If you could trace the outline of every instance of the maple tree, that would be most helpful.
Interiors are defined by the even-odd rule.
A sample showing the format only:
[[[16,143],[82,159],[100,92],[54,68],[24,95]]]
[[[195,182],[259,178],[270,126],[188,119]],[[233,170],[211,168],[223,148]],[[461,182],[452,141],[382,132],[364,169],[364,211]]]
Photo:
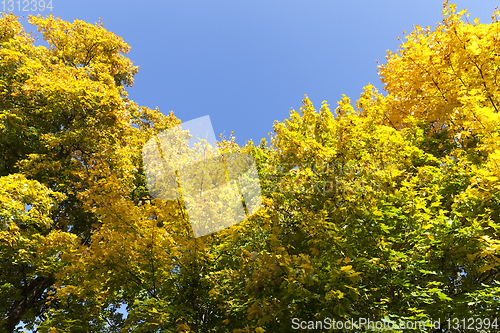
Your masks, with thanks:
[[[218,145],[223,160],[241,153],[254,157],[261,182],[263,208],[244,221],[222,231],[195,238],[182,194],[159,199],[164,183],[148,189],[142,149],[151,138],[161,141],[161,133],[181,123],[172,113],[167,115],[138,105],[128,99],[125,87],[132,84],[137,69],[125,55],[130,47],[99,24],[70,23],[51,17],[30,17],[50,46],[37,46],[12,14],[0,18],[0,223],[0,290],[6,301],[0,305],[0,323],[6,332],[14,332],[20,322],[41,332],[290,332],[294,318],[319,322],[328,317],[342,322],[355,318],[392,321],[441,320],[436,332],[459,331],[445,326],[452,318],[494,319],[500,309],[499,260],[499,117],[499,12],[494,12],[491,24],[468,23],[466,11],[456,12],[456,5],[444,3],[443,22],[434,29],[417,27],[378,70],[387,93],[385,97],[369,84],[354,105],[345,95],[333,112],[325,101],[317,111],[306,95],[300,112],[291,109],[289,119],[275,123],[271,140],[239,147],[232,138],[220,138]],[[485,332],[497,331],[499,323],[484,328]],[[173,149],[188,149],[180,144]]]
[[[0,24],[0,105],[1,111],[0,138],[0,172],[5,188],[1,198],[2,231],[2,294],[5,300],[1,303],[2,327],[11,332],[21,319],[29,326],[51,308],[50,299],[54,292],[56,277],[67,257],[79,246],[88,247],[92,240],[92,232],[98,229],[101,222],[94,208],[88,210],[82,197],[91,192],[96,195],[112,186],[123,188],[134,201],[142,189],[133,185],[138,179],[139,146],[149,131],[164,129],[177,121],[174,117],[159,117],[155,111],[137,107],[128,100],[124,87],[133,83],[133,76],[138,70],[124,55],[130,48],[122,39],[107,31],[99,23],[94,26],[78,20],[72,24],[55,18],[29,17],[30,23],[36,25],[50,47],[35,46],[33,36],[27,34],[15,16],[3,14]]]

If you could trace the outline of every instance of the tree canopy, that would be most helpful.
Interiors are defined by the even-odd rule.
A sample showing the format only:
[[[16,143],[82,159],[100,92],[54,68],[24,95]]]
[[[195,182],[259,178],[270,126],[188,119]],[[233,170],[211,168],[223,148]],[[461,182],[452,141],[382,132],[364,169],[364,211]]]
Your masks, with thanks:
[[[325,318],[344,322],[361,318],[394,323],[393,332],[410,331],[399,324],[414,321],[440,321],[440,326],[410,330],[426,332],[463,332],[467,327],[486,332],[498,332],[500,307],[500,139],[500,83],[500,10],[493,13],[491,23],[468,22],[468,14],[445,1],[442,22],[435,29],[416,27],[378,69],[386,95],[368,84],[355,104],[345,95],[333,111],[325,100],[317,111],[306,95],[299,113],[291,109],[289,119],[275,122],[271,140],[239,147],[232,136],[219,138],[218,147],[222,156],[244,153],[256,160],[262,194],[262,208],[241,223],[202,237],[194,237],[183,196],[161,199],[152,195],[147,185],[142,149],[148,141],[182,122],[171,112],[167,115],[129,101],[126,90],[138,69],[126,56],[130,48],[121,38],[105,30],[100,23],[93,25],[77,20],[71,23],[52,17],[29,17],[29,22],[37,27],[49,47],[36,46],[34,36],[25,32],[17,17],[4,14],[0,19],[0,222],[0,330],[11,333],[32,329],[42,332],[292,332],[297,319],[328,331]],[[357,331],[378,331],[364,326]]]

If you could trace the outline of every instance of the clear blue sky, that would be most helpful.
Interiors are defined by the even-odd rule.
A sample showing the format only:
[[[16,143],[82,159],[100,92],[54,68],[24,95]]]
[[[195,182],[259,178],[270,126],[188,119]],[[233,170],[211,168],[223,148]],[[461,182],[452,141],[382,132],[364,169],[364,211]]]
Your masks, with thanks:
[[[128,55],[140,68],[133,87],[128,89],[130,98],[139,104],[167,113],[171,109],[183,122],[209,114],[217,137],[222,132],[229,134],[232,129],[240,146],[251,138],[256,144],[271,131],[274,120],[282,121],[288,117],[290,108],[300,109],[302,97],[307,94],[318,110],[323,100],[327,100],[333,109],[343,93],[355,101],[366,84],[370,83],[382,90],[382,85],[377,74],[376,58],[384,63],[387,50],[395,51],[398,47],[398,36],[405,30],[410,33],[414,24],[433,27],[442,19],[442,2],[438,0],[401,1],[351,0],[216,0],[138,1],[52,0],[53,10],[38,13],[54,15],[70,22],[77,18],[94,24],[101,17],[105,28],[122,37],[132,48]],[[487,24],[498,1],[486,0],[477,1],[457,0],[457,10],[468,8],[472,18],[476,17]],[[27,12],[13,12],[18,15],[27,15]]]

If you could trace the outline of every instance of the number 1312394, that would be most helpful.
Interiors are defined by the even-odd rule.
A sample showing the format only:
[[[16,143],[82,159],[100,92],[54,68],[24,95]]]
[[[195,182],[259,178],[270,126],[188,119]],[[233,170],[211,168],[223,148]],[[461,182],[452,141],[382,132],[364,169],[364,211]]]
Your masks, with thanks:
[[[52,0],[44,1],[46,0],[3,0],[0,2],[2,11],[4,12],[8,11],[9,12],[17,11],[24,12],[29,12],[44,11],[47,9],[52,11],[53,7],[52,4]]]

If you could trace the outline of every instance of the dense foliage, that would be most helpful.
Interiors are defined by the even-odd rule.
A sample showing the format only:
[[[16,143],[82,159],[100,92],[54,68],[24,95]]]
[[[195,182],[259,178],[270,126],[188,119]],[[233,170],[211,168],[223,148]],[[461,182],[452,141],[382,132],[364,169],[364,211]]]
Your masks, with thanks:
[[[156,134],[181,123],[171,112],[168,116],[129,101],[124,87],[132,85],[137,68],[125,56],[130,46],[98,24],[68,23],[54,17],[29,19],[43,35],[50,47],[36,46],[14,15],[0,17],[0,324],[4,332],[15,332],[19,322],[40,332],[293,332],[294,317],[311,323],[329,318],[340,321],[362,318],[390,321],[440,320],[442,327],[426,328],[420,331],[455,332],[466,330],[447,327],[447,320],[473,318],[475,327],[484,317],[492,320],[484,332],[499,331],[493,322],[500,310],[500,139],[500,87],[498,79],[500,71],[500,12],[494,12],[491,24],[469,23],[465,10],[457,13],[454,5],[444,2],[443,21],[434,30],[417,27],[378,70],[387,93],[385,97],[369,84],[354,105],[345,95],[332,113],[326,101],[317,111],[306,96],[300,112],[291,109],[289,119],[275,123],[271,141],[239,147],[232,138],[219,140],[221,153],[247,153],[257,162],[264,205],[255,215],[232,227],[197,239],[193,235],[183,200],[157,200],[148,193],[141,152],[143,145]]]

